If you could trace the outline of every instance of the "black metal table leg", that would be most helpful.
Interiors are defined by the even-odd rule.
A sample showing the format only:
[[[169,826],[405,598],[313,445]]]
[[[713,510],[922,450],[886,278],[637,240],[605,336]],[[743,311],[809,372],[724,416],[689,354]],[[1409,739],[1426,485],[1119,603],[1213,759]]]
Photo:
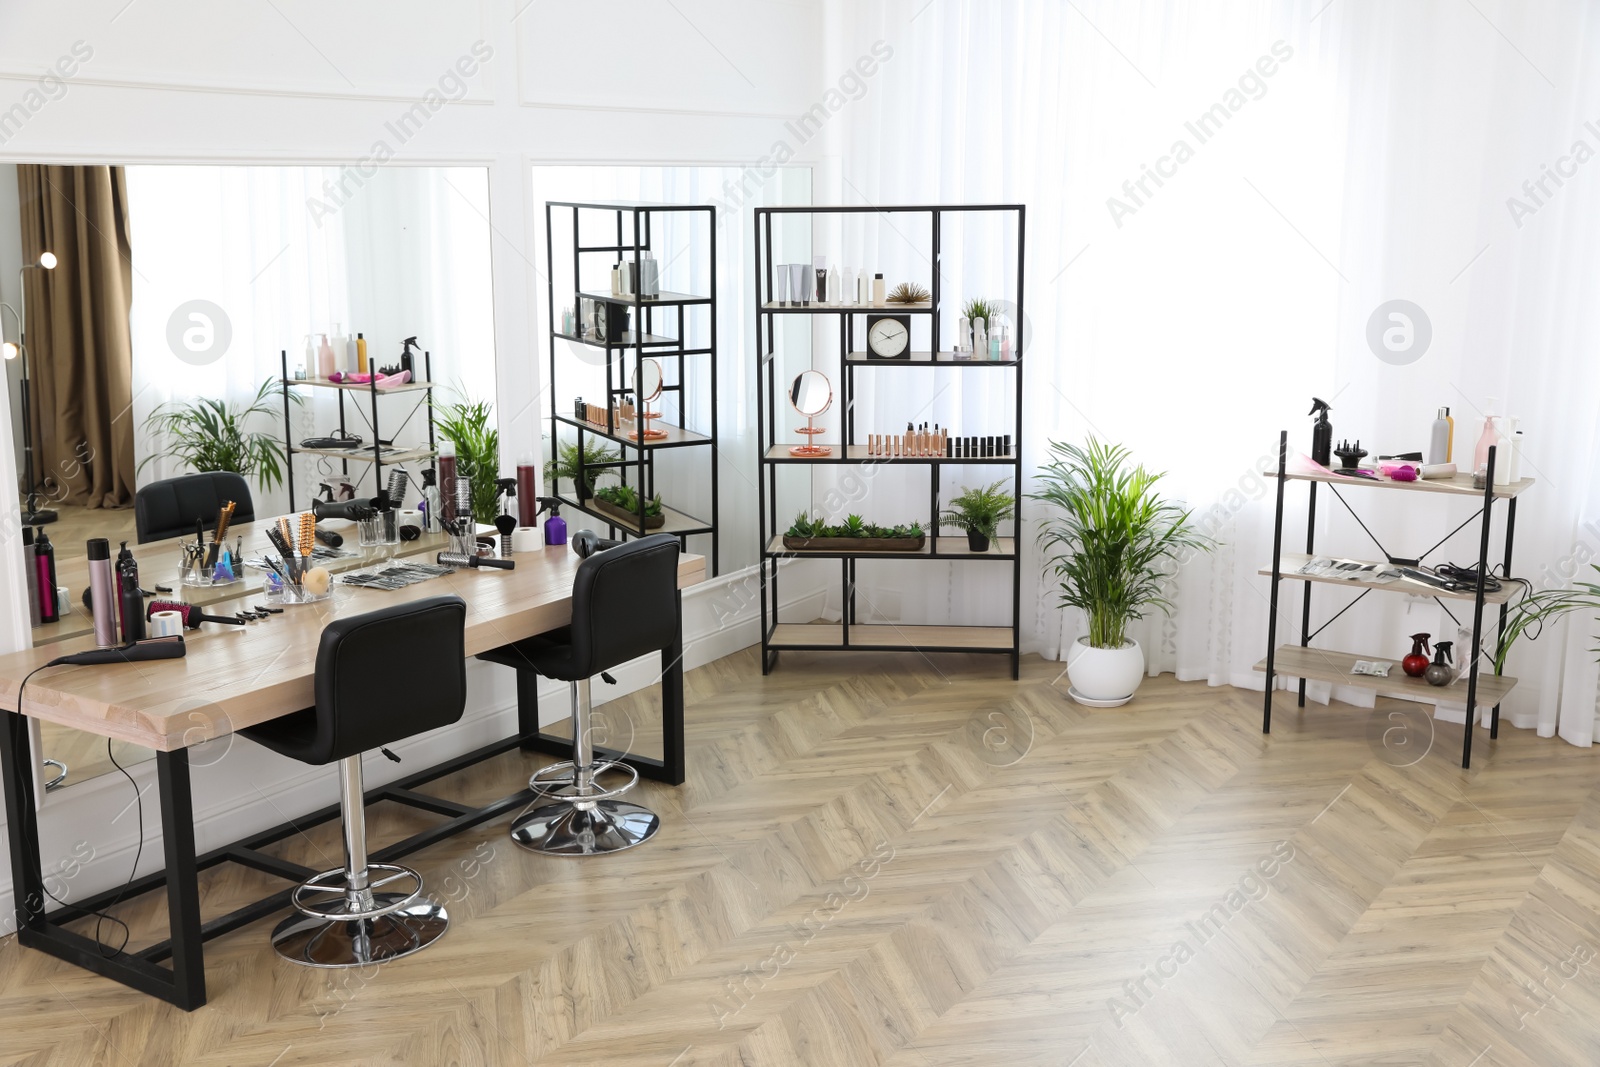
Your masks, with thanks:
[[[662,652],[661,694],[663,723],[662,728],[662,781],[677,786],[685,781],[684,677],[682,628],[680,623],[671,646]],[[678,618],[682,618],[680,591],[676,596]]]
[[[1270,729],[1274,681],[1274,666],[1281,563],[1283,513],[1287,458],[1287,431],[1281,431],[1280,438],[1274,527],[1272,572],[1270,596],[1268,644],[1265,667],[1265,690],[1263,716],[1263,733],[1269,733]]]
[[[1314,555],[1317,482],[1310,482],[1309,487],[1309,496],[1306,533],[1306,555]],[[1308,647],[1310,639],[1311,596],[1313,583],[1309,579],[1304,582],[1302,609],[1301,647]],[[1298,706],[1303,708],[1305,704],[1307,681],[1303,677],[1298,683]]]
[[[1512,566],[1517,497],[1511,496],[1507,506],[1507,520],[1504,538],[1504,562],[1502,578],[1508,586]],[[1507,623],[1509,604],[1509,598],[1499,607],[1495,672],[1497,676],[1503,673],[1499,660],[1499,656]],[[1492,710],[1490,736],[1491,740],[1497,739],[1501,705],[1497,702]]]
[[[163,842],[167,876],[167,891],[174,991],[173,1003],[186,1010],[197,1008],[206,1002],[203,950],[188,750],[180,749],[172,752],[157,752],[156,757],[160,794]]]
[[[519,669],[515,671],[517,702],[518,730],[523,737],[522,748],[526,751],[532,751],[536,748],[532,738],[539,733],[538,708],[538,675],[532,669],[524,670]]]
[[[1497,449],[1491,445],[1488,451],[1478,559],[1478,580],[1474,604],[1472,640],[1461,767],[1469,769],[1473,736],[1481,645],[1484,587],[1486,577],[1494,495],[1494,474]]]
[[[32,767],[32,750],[26,717],[7,710],[0,728],[0,758],[3,762],[3,778],[17,931],[38,930],[45,926],[44,891]]]

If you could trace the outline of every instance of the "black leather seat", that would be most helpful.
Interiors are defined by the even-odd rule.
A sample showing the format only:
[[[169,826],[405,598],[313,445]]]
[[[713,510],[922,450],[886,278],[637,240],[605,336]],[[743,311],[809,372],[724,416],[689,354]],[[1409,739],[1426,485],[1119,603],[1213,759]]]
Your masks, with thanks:
[[[323,630],[317,656],[314,707],[240,731],[243,735],[286,756],[313,765],[341,762],[341,802],[346,854],[344,868],[321,873],[296,888],[292,900],[299,913],[284,920],[272,934],[277,952],[293,962],[320,967],[358,966],[408,955],[442,936],[449,923],[443,908],[421,898],[422,877],[411,868],[367,861],[361,753],[460,721],[466,698],[464,635],[466,605],[459,596],[440,596],[335,620]],[[376,891],[400,883],[404,891]]]
[[[235,525],[254,520],[253,502],[248,482],[238,473],[220,471],[185,475],[154,482],[140,488],[136,493],[135,510],[137,541],[141,544],[193,533],[198,519],[210,529],[223,505],[230,500],[236,504],[231,521]]]
[[[676,586],[680,544],[672,535],[657,534],[594,554],[579,565],[574,584],[570,626],[482,654],[482,658],[570,683],[574,712],[574,759],[540,769],[530,780],[530,788],[557,802],[538,807],[516,819],[512,828],[512,839],[530,850],[559,855],[586,855],[617,851],[647,840],[659,827],[659,818],[648,809],[615,799],[637,784],[638,772],[623,762],[594,761],[590,719],[590,679],[622,663],[675,646],[681,625]],[[632,777],[619,788],[604,790],[596,783],[597,776],[614,770]]]

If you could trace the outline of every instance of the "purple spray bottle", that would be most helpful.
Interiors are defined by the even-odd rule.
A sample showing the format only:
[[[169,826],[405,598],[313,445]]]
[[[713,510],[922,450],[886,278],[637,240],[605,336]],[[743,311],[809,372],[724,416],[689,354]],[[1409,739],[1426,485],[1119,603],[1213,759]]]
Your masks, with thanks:
[[[547,547],[566,545],[568,540],[567,523],[559,514],[560,501],[556,498],[542,496],[537,498],[539,505],[538,514],[548,509],[550,513],[544,522],[544,542]]]

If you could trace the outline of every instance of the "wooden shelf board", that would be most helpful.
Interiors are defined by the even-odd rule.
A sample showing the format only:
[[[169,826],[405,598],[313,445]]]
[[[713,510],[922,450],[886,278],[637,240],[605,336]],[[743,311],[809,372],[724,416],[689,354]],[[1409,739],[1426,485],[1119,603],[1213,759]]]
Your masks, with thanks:
[[[679,339],[651,333],[645,333],[641,336],[634,331],[625,331],[621,339],[608,345],[600,340],[576,336],[556,331],[555,337],[594,348],[601,349],[609,348],[616,349],[639,345],[650,346],[676,346],[680,343]]]
[[[617,305],[648,307],[672,306],[690,304],[707,304],[711,302],[711,297],[662,290],[657,297],[639,300],[637,304],[635,296],[614,296],[608,292],[579,291],[576,296]]]
[[[912,351],[909,358],[889,359],[869,358],[864,351],[846,353],[846,364],[878,366],[945,366],[962,367],[975,366],[1005,368],[1015,368],[1019,361],[1015,359],[996,361],[977,358],[956,360],[952,352],[942,351],[936,354],[926,351]]]
[[[1013,632],[1010,627],[858,624],[851,626],[851,649],[910,650],[925,648],[950,648],[983,651],[1010,651],[1013,646]],[[793,646],[825,646],[844,649],[842,624],[814,622],[800,624],[780,623],[775,626],[768,645],[774,648]]]
[[[877,456],[869,454],[867,445],[849,445],[841,457],[838,444],[830,446],[834,449],[833,455],[821,457],[790,456],[789,449],[794,446],[786,443],[769,447],[765,455],[766,460],[775,462],[810,463],[871,463],[928,464],[936,463],[951,464],[1013,464],[1017,457],[1013,455],[982,457],[911,456]]]
[[[1346,486],[1355,486],[1455,496],[1483,498],[1485,490],[1473,486],[1471,473],[1459,473],[1452,479],[1421,479],[1411,482],[1393,481],[1381,477],[1377,480],[1312,472],[1301,473],[1289,472],[1285,480],[1318,482]],[[1535,479],[1526,478],[1509,485],[1494,487],[1494,497],[1503,499],[1517,496],[1535,484]],[[1262,477],[1276,479],[1277,471],[1262,471]]]
[[[297,446],[291,449],[291,453],[313,455],[336,459],[347,459],[370,464],[376,462],[386,465],[397,465],[420,459],[432,458],[436,453],[432,450],[421,448],[403,450],[383,455],[376,461],[369,446],[353,449],[326,449],[306,448]]]
[[[1276,649],[1274,667],[1275,675],[1315,680],[1373,690],[1381,695],[1425,703],[1465,705],[1468,683],[1464,676],[1446,687],[1433,687],[1420,678],[1413,678],[1404,674],[1397,659],[1290,645],[1283,645]],[[1509,676],[1495,676],[1485,665],[1480,665],[1476,702],[1483,707],[1498,705],[1517,683],[1517,679]],[[1392,663],[1391,674],[1385,678],[1350,674],[1350,668],[1357,659]],[[1264,672],[1267,664],[1263,659],[1252,669]]]
[[[1304,581],[1356,588],[1371,588],[1377,590],[1472,602],[1475,598],[1475,592],[1452,592],[1437,589],[1423,583],[1404,578],[1392,582],[1382,583],[1303,575],[1294,572],[1314,557],[1301,553],[1285,553],[1280,558],[1280,576],[1281,580]],[[1513,587],[1503,583],[1500,591],[1485,592],[1485,604],[1501,604],[1510,601]],[[1269,577],[1273,568],[1267,566],[1259,569],[1258,574]]]
[[[662,511],[665,521],[661,527],[642,529],[619,518],[578,503],[570,498],[562,496],[560,506],[573,509],[591,517],[597,521],[613,525],[639,536],[663,533],[679,535],[711,532],[710,524],[696,518],[663,505]]]
[[[582,428],[588,433],[598,437],[631,447],[657,448],[711,443],[710,437],[665,422],[659,419],[649,420],[651,428],[665,431],[668,437],[640,442],[626,436],[633,423],[621,423],[616,434],[609,433],[603,426],[577,419],[571,416],[557,414],[554,419],[562,424]]]
[[[784,548],[782,535],[775,536],[769,541],[767,550],[770,555],[794,558],[814,557],[819,558],[838,558],[842,557],[900,559],[923,559],[1008,560],[1014,558],[1014,538],[992,538],[989,550],[980,553],[970,550],[964,535],[958,534],[950,537],[930,538],[922,549],[912,552],[842,552],[826,550],[794,550]]]
[[[934,310],[931,301],[909,304],[868,305],[821,302],[814,301],[809,304],[797,305],[785,304],[769,301],[761,304],[761,311],[780,313],[841,313],[871,315],[902,313],[913,313],[928,314]]]
[[[336,389],[354,392],[372,393],[371,383],[334,382],[321,378],[308,378],[302,379],[288,378],[279,380],[288,385],[307,386]],[[417,381],[414,381],[395,386],[376,388],[376,394],[383,395],[425,390],[434,388],[434,383]]]

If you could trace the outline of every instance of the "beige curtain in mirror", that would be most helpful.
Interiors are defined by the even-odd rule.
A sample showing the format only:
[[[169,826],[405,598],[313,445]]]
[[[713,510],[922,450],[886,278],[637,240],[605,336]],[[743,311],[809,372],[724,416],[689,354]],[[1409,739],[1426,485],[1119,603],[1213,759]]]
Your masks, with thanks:
[[[135,489],[135,470],[130,323],[132,272],[125,177],[122,167],[18,165],[23,261],[35,263],[44,251],[53,252],[59,261],[55,270],[25,270],[26,330],[32,397],[35,473],[54,502],[98,508],[131,505]]]

